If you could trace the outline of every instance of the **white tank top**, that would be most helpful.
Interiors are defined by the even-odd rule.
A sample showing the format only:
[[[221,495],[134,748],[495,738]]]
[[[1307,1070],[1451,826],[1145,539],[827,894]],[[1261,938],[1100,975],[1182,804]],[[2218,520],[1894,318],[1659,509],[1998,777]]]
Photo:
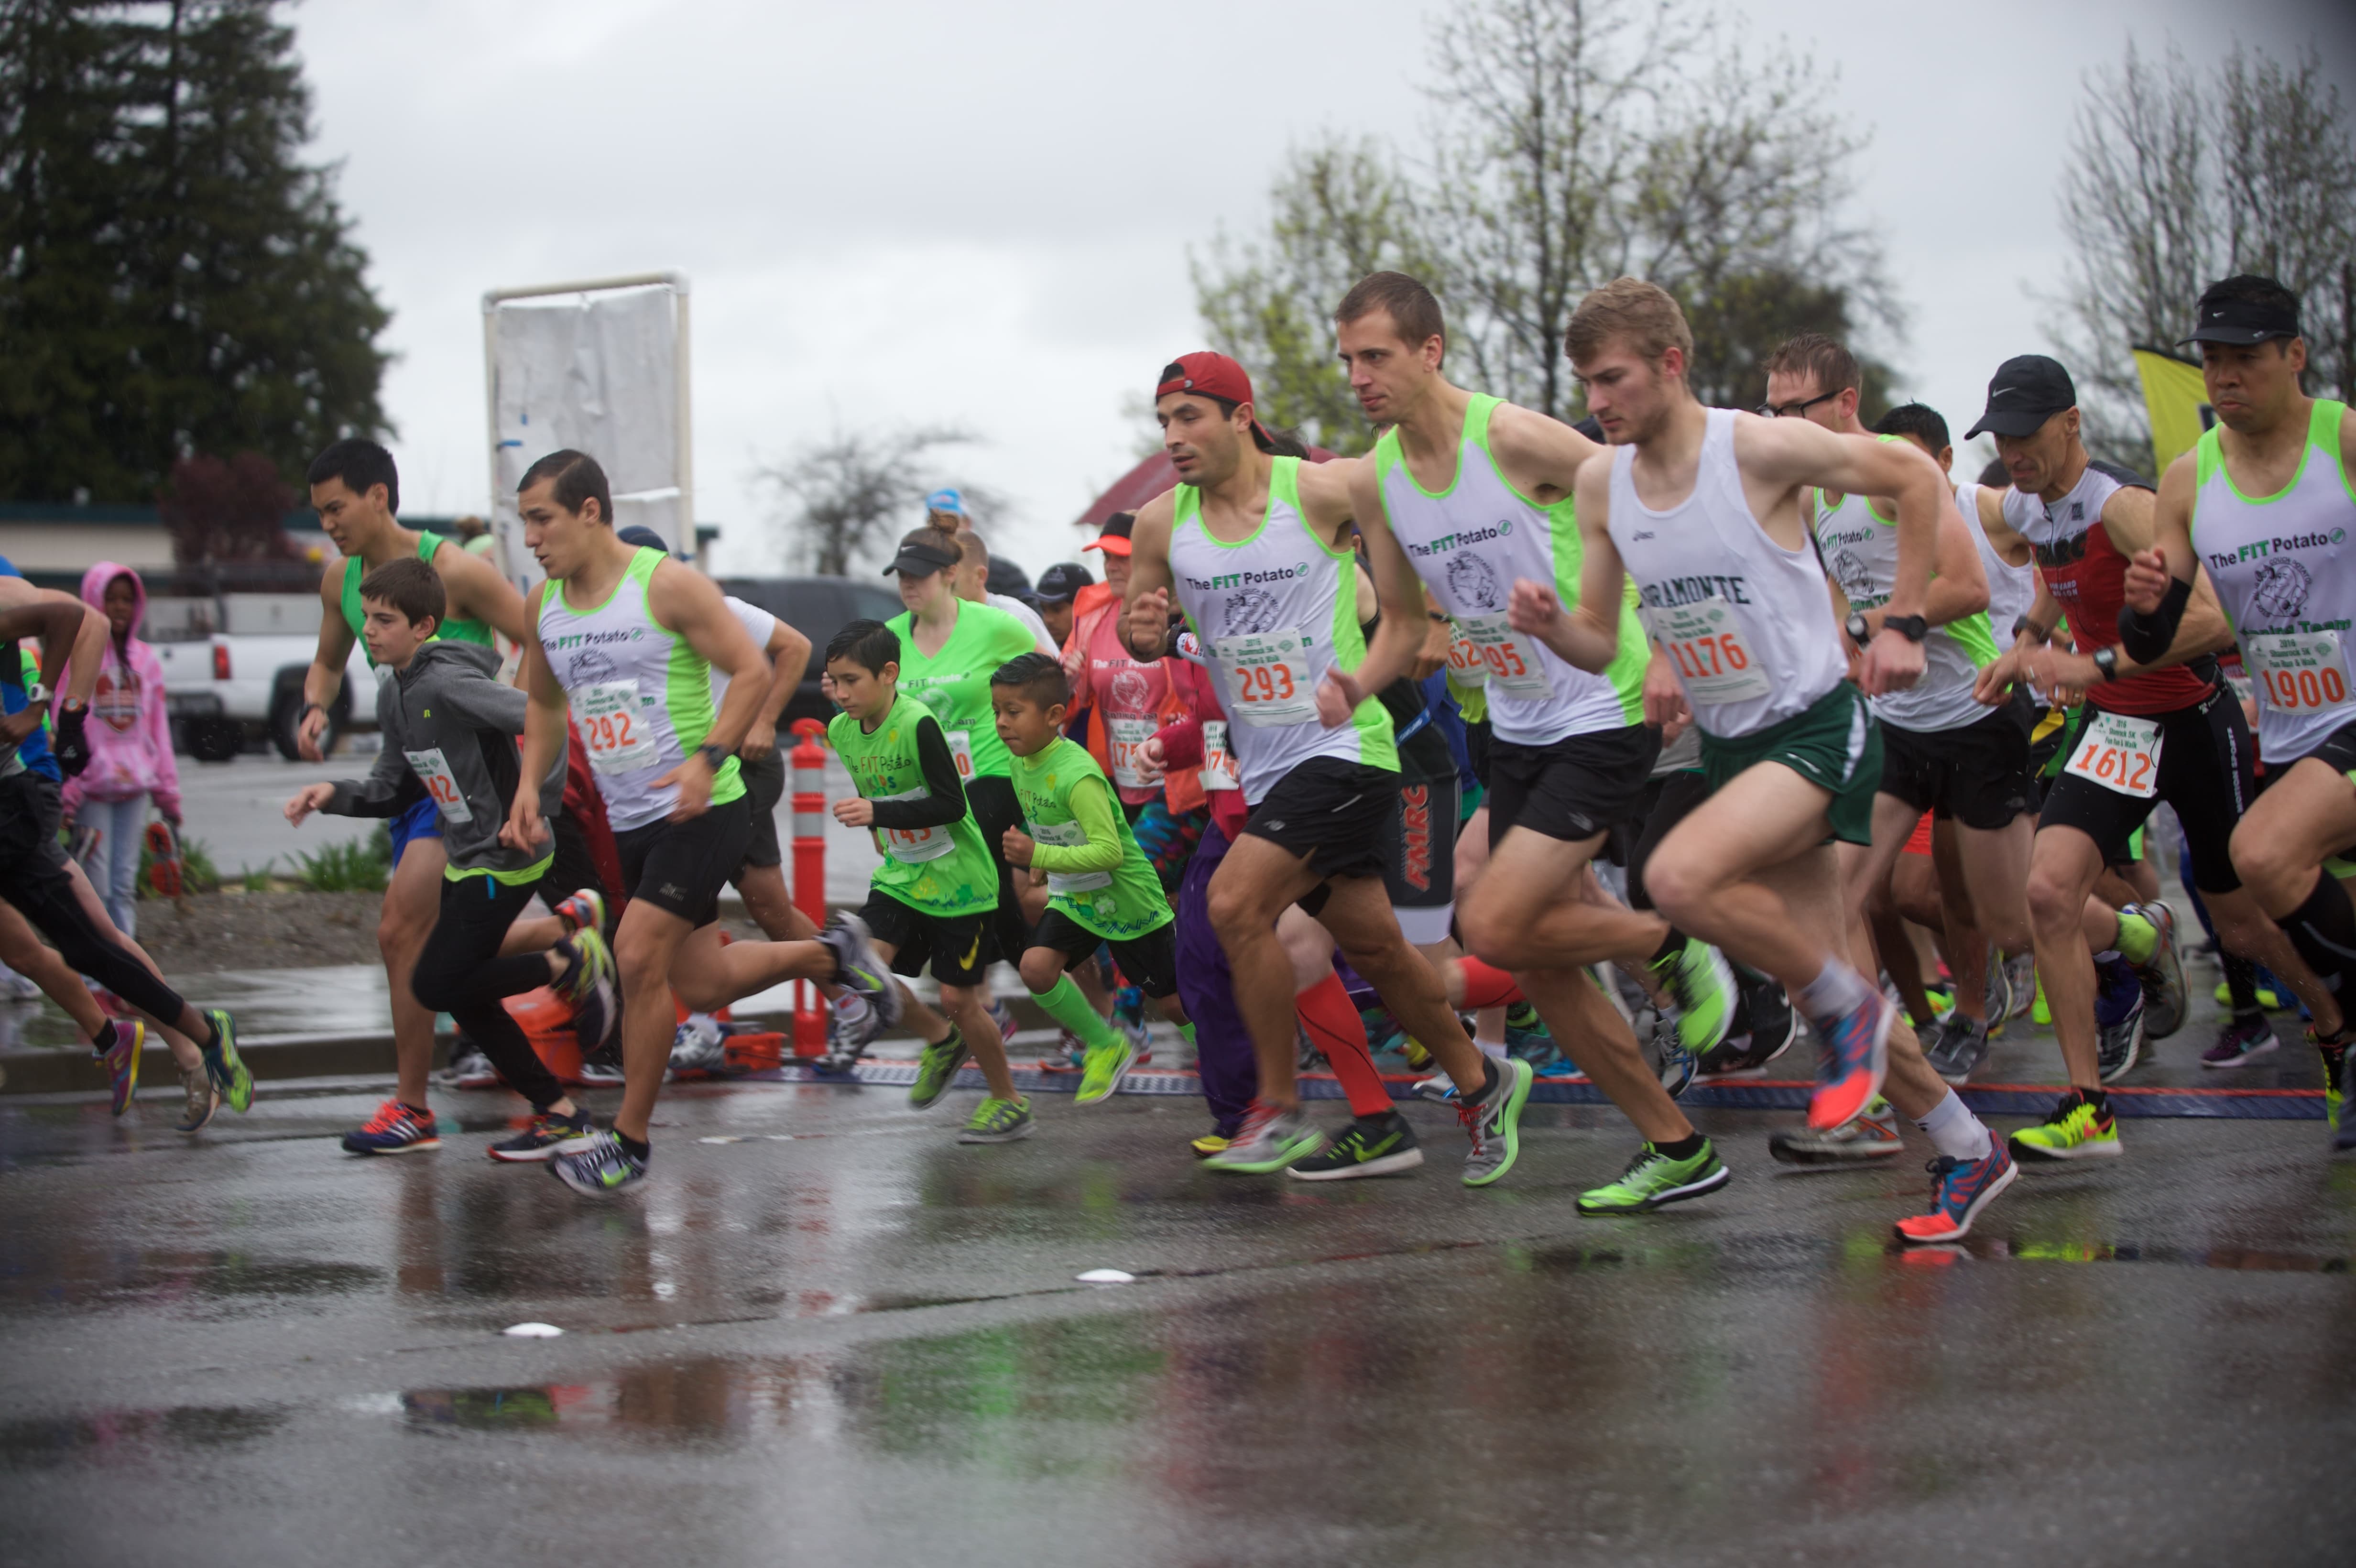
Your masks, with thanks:
[[[1697,726],[1712,737],[1731,739],[1757,732],[1804,710],[1847,677],[1847,665],[1822,566],[1812,549],[1787,551],[1768,536],[1750,512],[1733,448],[1734,411],[1710,408],[1693,492],[1675,507],[1657,512],[1640,502],[1633,480],[1633,445],[1613,449],[1608,530],[1637,589],[1640,614],[1647,630],[1665,649],[1685,687]]]
[[[1992,709],[1976,702],[1972,693],[1978,670],[1997,656],[1985,610],[1929,630],[1923,643],[1925,671],[1913,687],[1867,699],[1877,719],[1912,732],[1925,733],[1960,728],[1986,717]],[[1885,605],[1895,585],[1898,558],[1897,522],[1881,517],[1864,495],[1846,494],[1837,506],[1830,505],[1822,490],[1807,491],[1806,510],[1827,575],[1838,582],[1852,609],[1861,613]],[[1878,439],[1890,443],[1903,438],[1885,434]]]
[[[2034,606],[2039,586],[2039,572],[2034,558],[2018,568],[2011,565],[1997,551],[1981,522],[1979,509],[1980,485],[1966,481],[1954,486],[1958,508],[1975,539],[1988,582],[1990,601],[1987,615],[1997,647],[2009,648],[2014,641],[2012,628]]]
[[[1408,470],[1396,431],[1384,433],[1373,453],[1389,528],[1455,628],[1453,668],[1460,682],[1483,686],[1494,736],[1510,743],[1542,747],[1572,735],[1620,730],[1643,722],[1642,682],[1648,652],[1632,611],[1622,603],[1620,654],[1603,674],[1588,674],[1506,624],[1506,602],[1515,580],[1527,579],[1555,586],[1567,607],[1577,603],[1582,552],[1570,499],[1543,507],[1515,492],[1496,469],[1488,443],[1489,419],[1500,400],[1476,394],[1469,404],[1451,488],[1437,495],[1425,491]]]
[[[2339,437],[2347,405],[2318,399],[2313,405],[2304,460],[2292,482],[2271,497],[2248,497],[2239,491],[2227,470],[2217,427],[2207,431],[2196,447],[2198,475],[2190,533],[2196,558],[2206,567],[2251,675],[2258,701],[2260,754],[2271,770],[2296,761],[2337,730],[2356,720],[2348,645],[2351,622],[2356,620],[2356,488],[2347,478]]]
[[[1372,696],[1360,705],[1350,721],[1328,730],[1316,718],[1316,688],[1330,667],[1355,669],[1366,651],[1355,612],[1355,552],[1333,549],[1312,532],[1301,515],[1298,486],[1299,458],[1279,457],[1273,461],[1267,513],[1251,537],[1231,544],[1213,538],[1201,520],[1199,490],[1188,484],[1176,486],[1169,560],[1179,602],[1210,655],[1230,723],[1229,742],[1240,768],[1246,801],[1255,806],[1290,769],[1314,757],[1328,757],[1396,772],[1398,767],[1389,714]]]
[[[656,790],[652,782],[678,766],[709,732],[715,716],[711,666],[681,637],[654,620],[647,601],[648,584],[664,552],[641,548],[609,598],[593,608],[576,608],[567,600],[565,583],[552,581],[543,596],[537,630],[552,671],[564,689],[613,829],[619,832],[661,820],[678,802],[676,785]],[[715,773],[711,803],[723,804],[744,794],[733,756]]]

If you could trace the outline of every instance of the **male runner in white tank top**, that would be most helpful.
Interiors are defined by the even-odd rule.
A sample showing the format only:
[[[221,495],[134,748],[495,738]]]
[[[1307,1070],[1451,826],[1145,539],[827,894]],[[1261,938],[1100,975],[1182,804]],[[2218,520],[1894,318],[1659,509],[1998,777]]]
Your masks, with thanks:
[[[2356,1119],[2346,1112],[2344,1008],[2356,995],[2356,911],[2339,880],[2356,833],[2356,699],[2347,646],[2356,618],[2356,411],[2306,396],[2299,380],[2308,362],[2296,296],[2273,279],[2244,274],[2212,284],[2200,299],[2197,331],[2205,389],[2218,423],[2167,469],[2158,492],[2151,549],[2136,553],[2123,580],[2122,645],[2166,645],[2190,597],[2194,571],[2205,566],[2257,688],[2260,751],[2270,781],[2233,832],[2230,853],[2248,892],[2279,925],[2329,994],[2308,1034],[2323,1059],[2328,1113],[2340,1149],[2356,1147]]]
[[[1353,475],[1351,502],[1361,532],[1402,546],[1434,603],[1478,651],[1492,728],[1490,850],[1486,869],[1459,912],[1464,944],[1480,958],[1507,970],[1576,1063],[1633,1122],[1647,1145],[1618,1181],[1580,1195],[1583,1213],[1636,1212],[1721,1188],[1729,1177],[1708,1139],[1694,1129],[1642,1056],[1630,1027],[1584,970],[1608,959],[1634,970],[1664,954],[1663,971],[1690,1021],[1710,1014],[1711,1035],[1686,1042],[1697,1056],[1725,1039],[1735,991],[1722,958],[1657,917],[1596,897],[1590,865],[1611,828],[1633,817],[1660,747],[1641,709],[1647,649],[1634,632],[1608,676],[1588,675],[1505,624],[1512,584],[1527,576],[1572,590],[1580,544],[1568,501],[1581,465],[1602,448],[1558,420],[1453,386],[1441,369],[1446,342],[1440,307],[1426,286],[1401,272],[1377,272],[1357,283],[1336,309],[1339,353],[1368,420],[1389,430]]]
[[[550,1171],[577,1191],[595,1196],[635,1185],[647,1173],[648,1120],[669,1062],[674,1033],[673,989],[691,1009],[710,1011],[789,977],[840,982],[894,1021],[898,995],[854,918],[807,941],[720,944],[716,894],[744,860],[751,818],[734,752],[762,709],[770,673],[759,649],[714,582],[660,551],[637,549],[616,537],[606,475],[586,453],[561,450],[533,463],[518,487],[526,543],[548,577],[529,596],[524,665],[529,696],[520,776],[541,778],[567,745],[566,709],[571,705],[613,826],[629,901],[612,942],[623,988],[624,1099],[609,1127],[560,1148]],[[534,791],[518,790],[500,839],[524,849],[547,837]],[[730,678],[715,712],[711,678],[715,668]]]
[[[1487,1059],[1461,1028],[1431,966],[1407,943],[1389,904],[1383,869],[1401,843],[1396,753],[1389,715],[1370,695],[1409,671],[1427,626],[1419,581],[1397,543],[1382,529],[1368,536],[1369,561],[1382,612],[1374,646],[1364,646],[1355,615],[1350,464],[1271,456],[1272,441],[1253,413],[1249,377],[1226,356],[1195,352],[1164,368],[1155,408],[1180,485],[1141,508],[1131,534],[1128,639],[1137,658],[1163,657],[1175,596],[1213,656],[1251,816],[1207,888],[1209,915],[1234,972],[1235,999],[1255,1042],[1259,1095],[1235,1142],[1207,1162],[1226,1170],[1274,1171],[1317,1152],[1325,1140],[1301,1115],[1295,1076],[1294,974],[1273,929],[1282,910],[1297,902],[1320,920],[1404,1029],[1427,1047],[1457,1086],[1460,1115],[1473,1143],[1464,1182],[1483,1186],[1505,1175],[1518,1153],[1518,1119],[1534,1075],[1529,1062]]]
[[[1702,408],[1684,379],[1692,337],[1676,300],[1655,285],[1623,277],[1588,295],[1572,316],[1565,347],[1612,448],[1581,469],[1574,493],[1584,549],[1580,604],[1566,613],[1551,586],[1525,580],[1514,588],[1511,621],[1583,669],[1602,671],[1618,653],[1616,603],[1624,573],[1634,579],[1649,631],[1672,661],[1702,737],[1702,763],[1715,792],[1655,849],[1644,874],[1653,898],[1677,924],[1783,982],[1824,1042],[1808,1125],[1822,1131],[1849,1122],[1883,1089],[1939,1147],[1931,1212],[1898,1222],[1906,1242],[1954,1241],[2016,1174],[2005,1149],[1930,1068],[1873,981],[1853,967],[1837,861],[1826,837],[1868,843],[1879,774],[1879,737],[1862,699],[1909,688],[1924,672],[1923,613],[1942,514],[1954,507],[1940,472],[1911,446],[1839,437],[1812,423]],[[1807,486],[1896,499],[1897,565],[1882,623],[1852,666],[1833,617],[1828,586],[1809,543],[1799,501]],[[1648,717],[1671,718],[1676,694],[1647,691]]]

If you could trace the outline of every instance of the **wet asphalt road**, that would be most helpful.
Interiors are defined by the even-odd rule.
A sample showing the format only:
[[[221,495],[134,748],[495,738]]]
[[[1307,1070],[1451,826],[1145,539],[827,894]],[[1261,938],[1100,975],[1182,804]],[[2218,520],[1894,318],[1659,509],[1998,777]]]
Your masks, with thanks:
[[[1431,1158],[1410,1178],[1326,1186],[1205,1173],[1182,1151],[1204,1119],[1196,1101],[1125,1096],[1089,1109],[1050,1095],[1030,1143],[975,1149],[950,1141],[970,1093],[916,1114],[893,1089],[766,1085],[674,1087],[660,1107],[654,1178],[637,1196],[596,1205],[481,1151],[522,1104],[500,1093],[436,1095],[458,1117],[439,1152],[373,1162],[340,1156],[332,1139],[369,1110],[375,1085],[273,1093],[191,1144],[154,1101],[120,1126],[98,1104],[0,1104],[0,1507],[10,1563],[664,1562],[1076,1563],[2347,1563],[2355,1558],[2356,1157],[2331,1158],[2319,1122],[2136,1120],[2125,1160],[2026,1173],[1965,1249],[1904,1255],[1887,1245],[1889,1221],[1922,1202],[1923,1148],[1890,1168],[1825,1175],[1779,1170],[1764,1154],[1770,1114],[1701,1111],[1737,1173],[1723,1194],[1644,1220],[1581,1220],[1571,1197],[1616,1172],[1633,1143],[1608,1111],[1533,1105],[1522,1163],[1500,1189],[1460,1188],[1461,1135],[1437,1107],[1409,1108]],[[527,1319],[566,1328],[552,1341],[501,1337]],[[1141,1275],[1122,1287],[1075,1282],[1098,1266]]]

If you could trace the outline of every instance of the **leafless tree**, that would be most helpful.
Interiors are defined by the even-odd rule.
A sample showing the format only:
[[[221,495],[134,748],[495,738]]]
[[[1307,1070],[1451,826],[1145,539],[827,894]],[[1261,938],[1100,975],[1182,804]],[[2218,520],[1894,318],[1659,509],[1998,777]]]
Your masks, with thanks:
[[[784,564],[820,575],[846,575],[853,566],[877,567],[891,554],[888,543],[924,520],[923,498],[931,491],[956,483],[978,521],[1003,519],[1009,506],[996,491],[947,476],[934,457],[943,448],[975,444],[979,438],[955,426],[925,426],[867,432],[837,431],[753,472],[755,483],[774,488],[778,504],[771,522]]]

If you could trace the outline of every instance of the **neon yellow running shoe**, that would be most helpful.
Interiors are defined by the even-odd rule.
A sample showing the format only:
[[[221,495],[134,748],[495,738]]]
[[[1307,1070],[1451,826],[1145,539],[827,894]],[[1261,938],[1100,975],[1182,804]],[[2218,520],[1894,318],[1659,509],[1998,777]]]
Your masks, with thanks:
[[[2271,1012],[2286,1010],[2289,1005],[2273,987],[2260,986],[2255,988],[2255,997],[2262,1009]],[[2214,999],[2219,1006],[2230,1008],[2232,1004],[2231,990],[2228,983],[2220,981],[2214,990]]]
[[[1579,1211],[1590,1215],[1636,1213],[1706,1194],[1726,1185],[1731,1178],[1707,1137],[1694,1156],[1680,1160],[1667,1155],[1650,1143],[1645,1144],[1616,1181],[1582,1193],[1577,1202]]]
[[[2081,1091],[2074,1089],[2062,1098],[2043,1124],[2015,1131],[2008,1144],[2016,1157],[2044,1161],[2119,1157],[2123,1152],[2113,1115],[2105,1103],[2098,1106]]]

